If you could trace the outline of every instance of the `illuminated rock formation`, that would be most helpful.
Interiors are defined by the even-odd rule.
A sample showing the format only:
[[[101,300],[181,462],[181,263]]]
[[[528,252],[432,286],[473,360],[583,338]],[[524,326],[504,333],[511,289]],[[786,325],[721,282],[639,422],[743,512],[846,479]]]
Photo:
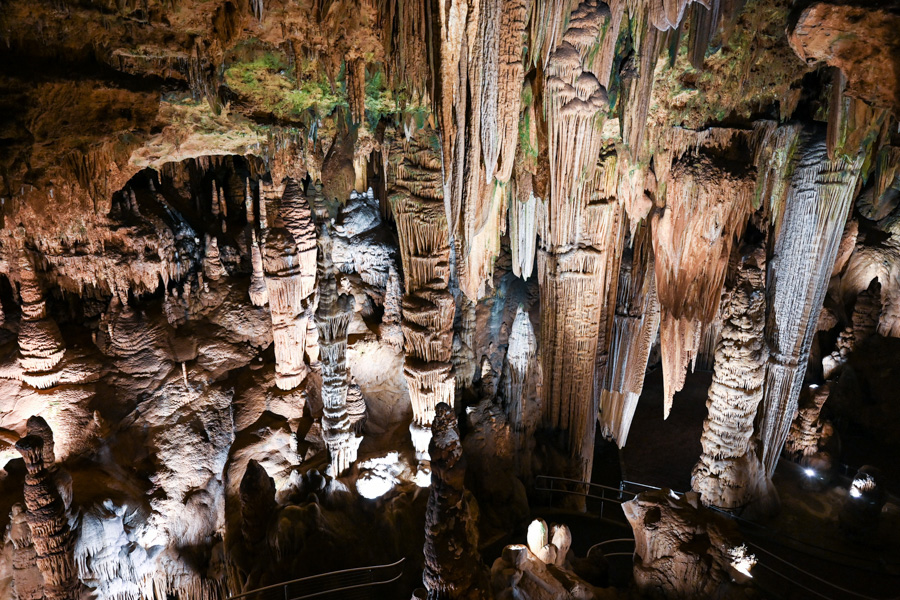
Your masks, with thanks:
[[[304,283],[303,262],[299,254],[298,245],[279,217],[273,227],[267,232],[264,244],[265,251],[264,260],[265,279],[272,320],[276,359],[276,385],[282,390],[290,390],[299,386],[306,377],[308,368],[304,362],[304,352],[306,345],[307,319],[303,293]]]
[[[836,348],[830,355],[823,358],[823,375],[826,380],[832,379],[840,370],[847,361],[849,356],[858,345],[875,333],[881,312],[880,284],[877,280],[873,280],[868,289],[859,294],[854,305],[850,324],[841,331],[836,342]]]
[[[723,328],[715,350],[714,376],[709,390],[708,413],[701,439],[703,453],[692,474],[692,488],[699,493],[704,504],[726,509],[740,508],[759,498],[765,491],[761,464],[751,440],[754,419],[763,394],[763,384],[768,353],[764,338],[765,314],[765,252],[763,248],[747,248],[723,297]]]
[[[646,227],[632,248],[625,248],[620,267],[616,308],[610,342],[609,361],[602,384],[600,402],[600,427],[604,437],[615,440],[620,448],[625,445],[638,400],[642,391],[649,354],[659,328],[659,309],[655,286],[655,271]]]
[[[770,351],[759,430],[762,456],[767,476],[773,473],[795,411],[807,364],[811,344],[857,181],[860,159],[827,159],[824,135],[816,131],[808,131],[803,134],[775,241],[773,254],[769,261],[768,308],[766,335]]]
[[[318,339],[323,380],[321,393],[323,405],[322,434],[331,459],[332,472],[335,477],[342,475],[356,459],[357,450],[361,439],[352,432],[347,407],[348,376],[346,356],[347,344],[347,331],[354,308],[354,298],[346,294],[338,294],[331,254],[331,238],[327,225],[322,227],[319,236],[319,296],[315,319],[319,335]]]
[[[478,552],[478,532],[474,521],[477,510],[474,498],[464,487],[466,464],[463,456],[456,416],[452,408],[446,403],[439,403],[436,407],[429,450],[431,458],[432,476],[431,490],[426,511],[425,569],[423,579],[430,600],[474,600],[490,597],[487,576]]]
[[[740,534],[734,522],[702,506],[698,494],[688,493],[682,498],[667,490],[644,492],[622,505],[635,537],[634,582],[640,593],[649,598],[671,599],[720,598],[740,597],[740,582],[746,582],[750,577],[750,570],[756,561],[741,543]]]
[[[255,231],[251,231],[251,244],[250,248],[251,256],[251,275],[249,289],[249,294],[252,305],[259,307],[265,306],[268,302],[268,295],[263,265],[262,252]]]
[[[38,566],[44,578],[44,595],[50,600],[73,600],[78,597],[79,583],[74,563],[74,539],[70,530],[63,501],[45,466],[43,451],[43,439],[36,435],[29,435],[17,442],[16,447],[25,460],[27,471],[25,487],[26,520],[31,531]]]
[[[48,315],[43,293],[31,260],[26,254],[22,253],[19,257],[18,263],[19,293],[21,300],[22,317],[18,339],[20,361],[23,380],[33,387],[40,389],[50,388],[60,382],[61,372],[57,367],[65,355],[65,343],[56,321]]]
[[[821,410],[830,393],[830,385],[826,383],[822,385],[811,385],[808,389],[806,401],[799,406],[796,417],[793,421],[784,447],[785,453],[793,459],[798,462],[807,457],[815,455],[820,449],[820,445],[823,435],[823,424],[820,420]]]
[[[517,310],[508,339],[508,348],[504,365],[501,384],[501,395],[505,400],[508,421],[515,434],[515,458],[520,474],[530,475],[533,437],[541,419],[540,393],[541,371],[537,342],[529,315],[520,304]]]
[[[819,1],[805,7],[791,28],[789,38],[791,46],[800,58],[811,64],[821,61],[841,69],[848,81],[848,94],[863,99],[868,103],[900,110],[900,76],[898,72],[900,45],[897,40],[896,32],[900,26],[900,17],[891,3],[879,4],[823,2]]]
[[[389,200],[397,225],[404,276],[405,292],[402,302],[402,328],[406,358],[404,369],[413,409],[413,436],[418,454],[423,458],[427,449],[428,433],[436,405],[442,402],[453,405],[456,381],[451,373],[452,329],[456,303],[447,288],[449,279],[449,233],[443,199],[439,158],[432,147],[427,133],[423,132],[396,153],[401,157],[392,160],[392,169],[389,173],[390,192]]]
[[[541,356],[543,377],[542,396],[543,425],[566,432],[569,453],[577,464],[578,479],[590,479],[599,401],[595,396],[595,377],[603,377],[615,304],[615,291],[620,250],[624,234],[624,212],[618,203],[598,201],[587,205],[583,212],[583,236],[575,249],[552,251],[541,249],[538,254],[538,271],[541,288]]]
[[[753,179],[747,167],[715,159],[701,152],[697,154],[686,154],[674,165],[668,183],[665,209],[653,215],[653,241],[655,260],[656,284],[661,312],[660,333],[665,389],[664,417],[668,417],[674,396],[683,386],[688,365],[695,360],[699,348],[702,326],[713,321],[717,312],[730,254],[735,238],[741,235],[752,207]]]

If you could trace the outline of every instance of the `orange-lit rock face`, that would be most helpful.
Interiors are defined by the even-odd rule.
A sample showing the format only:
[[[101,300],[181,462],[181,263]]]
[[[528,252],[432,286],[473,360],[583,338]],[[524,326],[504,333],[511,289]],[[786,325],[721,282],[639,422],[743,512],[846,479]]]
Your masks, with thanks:
[[[789,38],[792,47],[800,58],[810,63],[822,61],[841,70],[848,81],[847,94],[864,100],[868,103],[900,112],[900,73],[898,67],[900,44],[896,34],[900,24],[896,3],[887,2],[881,5],[845,4],[826,2],[815,2],[803,10],[791,30]]]

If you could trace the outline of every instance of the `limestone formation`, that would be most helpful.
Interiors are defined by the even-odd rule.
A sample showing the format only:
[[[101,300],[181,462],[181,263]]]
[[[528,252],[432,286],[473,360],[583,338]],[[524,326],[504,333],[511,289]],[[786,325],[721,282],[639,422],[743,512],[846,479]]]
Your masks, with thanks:
[[[61,377],[60,369],[57,368],[65,353],[65,343],[56,321],[48,315],[46,302],[33,263],[24,252],[18,259],[19,295],[21,299],[22,317],[18,339],[20,362],[22,369],[22,377],[25,382],[38,389],[50,388],[58,383]]]
[[[393,181],[389,198],[401,241],[400,251],[405,277],[405,294],[402,301],[402,328],[406,358],[404,369],[413,409],[413,416],[414,439],[418,439],[417,452],[423,457],[427,446],[427,430],[433,420],[436,404],[443,403],[454,405],[455,381],[451,371],[452,332],[455,304],[449,290],[449,237],[440,176],[440,162],[429,142],[427,134],[423,134],[417,139],[412,139],[393,169]]]
[[[46,468],[43,452],[43,439],[37,435],[29,435],[18,441],[15,448],[23,455],[27,470],[25,489],[26,520],[30,529],[38,566],[44,578],[44,596],[50,600],[76,600],[80,587],[74,563],[74,539],[70,529],[64,503]]]
[[[648,359],[659,328],[659,309],[655,283],[654,263],[646,229],[642,229],[640,236],[631,248],[625,248],[620,268],[615,313],[609,351],[610,358],[600,392],[600,427],[604,437],[615,440],[620,448],[625,445],[631,424],[643,386]]]
[[[32,534],[27,519],[27,512],[21,504],[15,504],[12,508],[7,536],[13,547],[12,558],[12,567],[13,589],[18,600],[41,600],[44,596],[44,585],[42,573],[38,567],[36,550],[32,540]]]
[[[315,319],[319,335],[318,340],[323,379],[321,395],[323,404],[322,427],[323,437],[330,456],[333,474],[337,477],[344,473],[356,459],[357,450],[361,440],[351,429],[351,423],[347,405],[348,375],[346,355],[348,326],[354,309],[354,300],[352,296],[338,293],[331,253],[331,236],[326,225],[321,228],[319,236],[319,296]]]
[[[703,453],[692,474],[692,488],[699,493],[704,504],[726,509],[741,508],[758,499],[766,490],[760,461],[755,446],[751,441],[754,420],[763,392],[763,384],[768,353],[764,338],[765,314],[765,250],[761,247],[746,248],[723,298],[723,326],[720,338],[716,345],[714,375],[709,391],[708,414],[701,439]]]
[[[653,221],[656,282],[661,314],[660,333],[665,385],[664,417],[668,417],[675,393],[683,387],[688,364],[695,360],[699,349],[702,326],[713,321],[717,312],[733,243],[741,235],[752,206],[753,179],[745,166],[716,160],[700,152],[696,155],[684,155],[673,167],[667,192],[665,210],[654,214]]]
[[[784,448],[785,453],[794,460],[801,461],[805,458],[813,456],[820,451],[820,445],[823,438],[823,424],[820,419],[821,411],[830,393],[830,385],[826,383],[822,385],[812,385],[808,388],[805,401],[799,406],[796,417],[793,421]]]
[[[466,463],[463,456],[457,420],[452,408],[447,403],[439,403],[435,409],[429,453],[431,457],[432,477],[431,490],[426,511],[425,571],[423,577],[429,600],[474,600],[490,597],[487,576],[478,553],[478,537],[476,524],[477,506],[474,499],[464,486]]]
[[[681,599],[698,598],[735,598],[741,596],[740,584],[734,582],[746,582],[751,575],[750,570],[756,559],[746,551],[736,525],[726,517],[717,514],[702,506],[698,495],[693,493],[680,497],[668,490],[644,492],[622,505],[635,537],[634,583],[641,594],[649,598]]]
[[[773,473],[796,409],[812,341],[859,172],[859,157],[828,160],[824,136],[819,132],[804,132],[775,241],[774,252],[768,263],[769,279],[767,286],[768,310],[766,333],[770,354],[767,367],[759,432],[763,462],[768,476]]]
[[[307,317],[303,294],[304,280],[303,263],[293,236],[279,217],[272,228],[266,233],[264,264],[266,288],[271,312],[276,358],[276,385],[282,390],[290,390],[299,386],[306,377],[308,369],[304,361],[307,327]]]

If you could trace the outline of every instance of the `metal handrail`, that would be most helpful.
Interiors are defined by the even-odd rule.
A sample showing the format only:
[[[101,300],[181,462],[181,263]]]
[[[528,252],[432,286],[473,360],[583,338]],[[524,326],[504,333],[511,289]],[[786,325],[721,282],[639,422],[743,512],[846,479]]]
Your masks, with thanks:
[[[585,485],[594,488],[598,488],[610,491],[620,495],[624,493],[631,494],[633,497],[636,493],[624,490],[623,489],[585,481],[581,481],[568,478],[543,475],[539,475],[535,478],[536,480],[543,479],[554,481],[560,481],[580,485]],[[555,490],[559,492],[563,490]]]
[[[766,550],[751,542],[746,543],[752,547],[791,567],[797,571],[815,579],[830,588],[867,600],[879,600],[863,594],[849,590],[815,575]],[[618,490],[603,485],[557,477],[539,476],[535,479],[561,480],[571,483],[598,487],[616,492],[627,493],[636,497],[637,493],[624,490]],[[826,598],[828,597],[809,588],[767,565],[758,563],[763,568],[820,597]],[[624,503],[608,498],[593,496],[571,490],[559,489],[548,489],[547,491],[592,497],[607,502]],[[723,510],[719,510],[720,514],[769,530],[764,527]],[[622,480],[621,485],[631,485],[656,490],[663,489],[657,487],[632,481]],[[633,541],[625,538],[596,543],[592,548],[603,544],[624,541]],[[634,553],[611,553],[604,556],[611,556],[628,555]],[[676,494],[683,495],[682,493],[675,492]]]
[[[289,600],[304,600],[329,594],[344,591],[361,588],[392,583],[398,580],[402,577],[403,573],[402,572],[389,580],[364,583],[350,586],[346,586],[318,592],[293,598]]]
[[[392,563],[346,569],[317,574],[266,586],[247,591],[227,598],[226,600],[234,600],[267,591],[280,588],[285,588],[290,585],[311,581],[329,576],[368,571],[374,572],[375,571],[386,569],[400,565],[406,561],[406,556]],[[392,582],[402,576],[402,573],[390,581],[378,582],[370,582],[352,587],[357,587],[371,585],[378,585]],[[312,597],[341,590],[333,589],[307,596],[302,596],[298,598]]]

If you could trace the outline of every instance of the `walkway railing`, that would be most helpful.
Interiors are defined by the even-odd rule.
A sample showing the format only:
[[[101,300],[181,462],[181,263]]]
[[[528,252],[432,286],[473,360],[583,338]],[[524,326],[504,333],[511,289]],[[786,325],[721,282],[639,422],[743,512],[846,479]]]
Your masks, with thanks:
[[[900,600],[898,596],[880,599],[852,590],[829,581],[804,569],[752,542],[746,542],[757,554],[757,567],[783,580],[783,584],[793,593],[798,591],[816,598],[833,599],[842,598],[868,600]],[[601,517],[603,517],[603,506],[608,503],[620,505],[636,496],[640,491],[661,489],[654,486],[626,480],[621,481],[618,489],[604,485],[564,478],[540,475],[536,479],[536,490],[552,493],[560,493],[596,499],[601,502]],[[590,548],[612,546],[613,552],[603,552],[606,557],[621,556],[633,556],[634,538],[620,538],[600,542]],[[712,508],[719,513],[755,528],[770,531],[768,528],[723,510]],[[776,596],[781,597],[769,585],[757,580],[757,584]],[[624,551],[623,544],[628,544],[631,552]],[[805,578],[805,584],[797,580]],[[678,496],[684,493],[673,492]],[[786,574],[785,569],[791,574]]]
[[[371,588],[396,582],[402,577],[405,557],[393,563],[333,571],[305,577],[254,589],[229,597],[228,600],[303,600],[311,598],[321,598],[340,593],[341,599],[375,597],[368,594]]]

